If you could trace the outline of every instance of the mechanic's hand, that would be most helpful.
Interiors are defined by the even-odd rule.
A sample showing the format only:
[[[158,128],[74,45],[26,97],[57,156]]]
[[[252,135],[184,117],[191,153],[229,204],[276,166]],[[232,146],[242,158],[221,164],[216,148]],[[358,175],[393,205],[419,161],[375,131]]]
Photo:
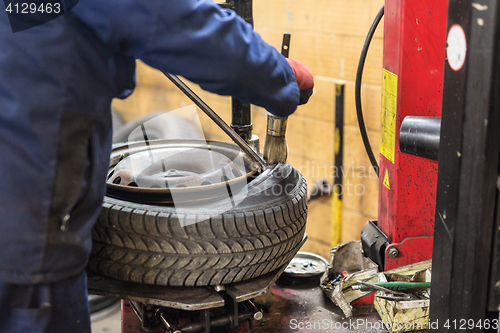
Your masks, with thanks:
[[[300,100],[299,105],[306,104],[313,92],[314,83],[314,79],[312,74],[308,68],[301,62],[295,59],[286,58],[286,59],[292,68],[295,74],[297,82],[300,92]]]

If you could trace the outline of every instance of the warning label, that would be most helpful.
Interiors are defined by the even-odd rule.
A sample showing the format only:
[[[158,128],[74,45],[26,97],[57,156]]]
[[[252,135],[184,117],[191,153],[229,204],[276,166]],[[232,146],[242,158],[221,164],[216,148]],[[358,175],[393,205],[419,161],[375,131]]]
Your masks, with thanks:
[[[393,163],[394,163],[395,149],[396,119],[397,99],[397,75],[384,69],[383,74],[382,100],[381,135],[381,154]]]
[[[390,190],[390,184],[389,179],[388,172],[386,169],[384,178],[383,183],[385,187],[386,185],[386,188]]]

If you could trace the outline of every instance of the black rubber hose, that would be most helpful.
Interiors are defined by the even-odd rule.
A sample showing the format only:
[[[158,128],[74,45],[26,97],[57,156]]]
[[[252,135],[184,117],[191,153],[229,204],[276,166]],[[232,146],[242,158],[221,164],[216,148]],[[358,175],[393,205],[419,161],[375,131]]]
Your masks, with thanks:
[[[379,167],[374,155],[367,133],[364,120],[362,108],[361,97],[361,88],[362,76],[365,62],[370,44],[377,27],[384,14],[384,6],[382,6],[371,26],[368,33],[364,43],[358,65],[356,77],[355,90],[355,94],[356,108],[358,123],[365,149],[372,165],[378,177],[379,175]]]

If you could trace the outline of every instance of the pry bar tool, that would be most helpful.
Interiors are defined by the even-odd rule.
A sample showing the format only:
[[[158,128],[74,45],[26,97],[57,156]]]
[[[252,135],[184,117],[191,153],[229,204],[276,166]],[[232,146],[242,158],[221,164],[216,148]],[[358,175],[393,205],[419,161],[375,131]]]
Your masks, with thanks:
[[[208,116],[241,148],[244,152],[252,157],[257,164],[258,168],[261,171],[265,170],[267,167],[265,160],[250,147],[230,126],[225,123],[223,119],[218,116],[202,99],[198,96],[177,76],[173,74],[163,72],[166,77],[168,78]]]

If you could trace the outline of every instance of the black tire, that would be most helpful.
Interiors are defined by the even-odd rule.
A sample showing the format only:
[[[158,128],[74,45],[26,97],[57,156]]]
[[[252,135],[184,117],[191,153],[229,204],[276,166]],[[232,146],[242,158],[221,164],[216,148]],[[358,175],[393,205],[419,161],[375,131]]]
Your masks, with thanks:
[[[176,211],[175,207],[150,205],[130,202],[105,196],[102,212],[93,230],[93,247],[89,265],[91,270],[113,278],[146,284],[176,286],[202,286],[227,284],[257,277],[279,268],[288,263],[299,249],[304,237],[307,212],[306,183],[302,175],[290,165],[283,164],[278,166],[272,171],[259,175],[253,180],[254,186],[250,195],[234,208],[221,214],[200,214],[193,216],[188,212]],[[180,221],[186,218],[195,219],[200,222],[182,227]]]

